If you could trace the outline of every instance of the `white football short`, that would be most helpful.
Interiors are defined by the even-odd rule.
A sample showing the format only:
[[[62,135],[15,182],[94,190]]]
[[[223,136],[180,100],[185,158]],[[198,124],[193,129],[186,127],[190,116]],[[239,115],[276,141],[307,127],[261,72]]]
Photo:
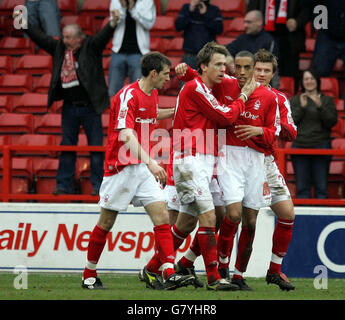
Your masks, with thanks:
[[[103,180],[100,189],[100,199],[98,204],[103,208],[116,211],[126,211],[128,206],[131,202],[135,207],[144,206],[144,207],[153,202],[165,202],[165,197],[164,192],[159,182],[156,181],[154,177],[145,164],[144,163],[127,166],[117,174],[103,177]]]
[[[287,186],[284,178],[280,172],[278,167],[272,155],[265,157],[265,161],[266,173],[268,184],[271,192],[272,198],[271,205],[272,205],[278,202],[286,200],[291,200],[291,195]]]
[[[241,202],[243,206],[251,209],[258,210],[263,207],[269,206],[271,202],[271,196],[266,177],[266,173],[264,161],[265,155],[249,147],[231,146],[225,146],[221,149],[223,155],[218,158],[218,165],[217,167],[218,179],[220,187],[223,192],[223,199],[226,206],[234,203]]]
[[[177,194],[176,187],[173,185],[166,185],[164,189],[167,205],[167,209],[170,210],[180,211],[180,202]],[[218,184],[218,183],[217,179],[213,178],[210,185],[210,190],[212,195],[214,206],[223,206],[224,204],[223,200],[222,199],[222,193]]]
[[[174,160],[173,169],[175,186],[180,202],[180,211],[191,215],[196,216],[211,210],[214,209],[213,198],[210,189],[210,185],[214,171],[215,159],[214,155],[196,154],[195,156],[191,155],[181,158],[180,153],[174,152],[173,158]]]

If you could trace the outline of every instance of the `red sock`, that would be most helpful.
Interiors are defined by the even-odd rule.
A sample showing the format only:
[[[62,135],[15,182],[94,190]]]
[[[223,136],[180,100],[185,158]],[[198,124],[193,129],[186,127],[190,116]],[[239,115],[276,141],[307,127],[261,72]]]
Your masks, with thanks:
[[[221,268],[228,268],[230,260],[230,258],[233,246],[233,240],[238,228],[239,222],[231,222],[228,218],[224,218],[224,219],[220,227],[218,239],[217,244],[217,251],[219,266]]]
[[[286,254],[288,249],[289,244],[292,238],[292,234],[294,222],[295,220],[277,219],[277,221],[273,236],[272,258],[269,269],[269,273],[281,273],[281,265],[283,258]]]
[[[188,235],[186,235],[177,229],[176,224],[175,224],[171,227],[172,237],[173,237],[174,251],[176,251],[182,244]]]
[[[96,269],[96,265],[98,262],[105,245],[108,232],[100,227],[101,226],[96,225],[93,230],[90,236],[90,238],[88,246],[87,257],[87,265],[84,270],[83,275],[84,279],[91,277],[96,277],[97,275]]]
[[[251,255],[252,249],[252,244],[254,239],[255,233],[255,227],[254,229],[243,227],[242,227],[239,239],[238,246],[238,251],[235,266],[236,269],[242,273],[246,271],[249,260]]]
[[[215,228],[211,227],[199,227],[197,234],[201,253],[203,257],[208,281],[209,284],[221,278],[218,272],[217,264],[217,247],[215,235]]]
[[[170,225],[168,224],[163,224],[154,227],[154,231],[156,247],[157,248],[156,253],[158,255],[162,269],[162,274],[165,279],[172,274],[175,273],[174,267],[175,253],[174,249],[173,238]]]

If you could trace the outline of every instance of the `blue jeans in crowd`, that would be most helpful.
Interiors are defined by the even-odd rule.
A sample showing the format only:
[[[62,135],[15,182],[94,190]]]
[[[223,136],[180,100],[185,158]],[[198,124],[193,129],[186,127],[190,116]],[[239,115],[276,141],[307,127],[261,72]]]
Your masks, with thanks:
[[[84,128],[87,139],[90,146],[103,146],[103,135],[101,114],[97,114],[92,108],[91,106],[78,106],[65,102],[62,109],[62,138],[61,145],[77,145],[80,126]],[[74,180],[76,164],[76,152],[61,152],[57,177],[57,188],[68,193],[74,193]],[[94,190],[98,191],[100,187],[103,178],[104,152],[90,152],[90,179]]]
[[[110,97],[114,96],[123,86],[127,75],[128,74],[131,84],[141,78],[141,67],[140,60],[143,55],[137,54],[129,54],[113,53],[111,58],[109,70],[109,93]]]
[[[292,162],[296,179],[297,187],[297,198],[311,198],[311,189],[314,185],[314,197],[320,199],[326,199],[328,196],[328,177],[330,164],[332,156],[327,155],[291,155]],[[331,149],[331,143],[325,143],[313,147],[313,149]],[[292,145],[292,148],[301,148],[294,145]]]
[[[322,77],[329,77],[332,71],[336,61],[338,58],[342,59],[345,66],[345,41],[337,41],[331,38],[328,34],[327,30],[322,29],[318,31],[315,47],[313,58],[313,66],[318,73]]]
[[[57,0],[36,0],[34,1],[26,0],[25,5],[28,11],[28,20],[30,24],[36,26],[34,27],[42,28],[47,35],[54,36],[61,36],[61,27],[60,23],[61,19],[60,11],[58,5]]]

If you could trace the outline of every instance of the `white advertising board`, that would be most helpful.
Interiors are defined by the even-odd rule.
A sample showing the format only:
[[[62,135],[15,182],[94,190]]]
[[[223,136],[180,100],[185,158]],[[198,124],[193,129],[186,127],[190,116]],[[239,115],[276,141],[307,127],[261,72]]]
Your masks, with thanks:
[[[97,222],[99,214],[99,207],[95,204],[67,204],[0,203],[0,271],[11,271],[17,266],[24,266],[30,271],[41,272],[82,272],[85,266],[88,242],[92,230]],[[152,222],[143,208],[137,208],[129,207],[128,211],[119,213],[116,223],[108,236],[104,250],[98,265],[98,272],[110,272],[135,273],[145,265],[153,255],[153,248],[154,242]],[[265,276],[271,256],[272,240],[274,225],[274,217],[269,209],[262,209],[259,214],[252,254],[245,277],[261,277]],[[188,248],[194,233],[186,239],[186,240],[177,253],[178,260]],[[203,273],[205,269],[202,258],[198,257],[195,265],[197,273]],[[239,232],[236,237],[231,259],[230,270],[233,270],[236,256],[236,246],[238,239]]]

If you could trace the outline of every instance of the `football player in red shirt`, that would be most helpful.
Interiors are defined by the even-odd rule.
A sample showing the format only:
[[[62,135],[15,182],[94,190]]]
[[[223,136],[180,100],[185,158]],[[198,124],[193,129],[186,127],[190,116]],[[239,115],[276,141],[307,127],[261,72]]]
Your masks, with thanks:
[[[83,274],[82,287],[88,289],[101,289],[105,287],[97,276],[96,267],[106,242],[107,235],[114,224],[119,211],[126,211],[131,201],[134,206],[143,206],[149,215],[154,225],[155,249],[155,254],[152,260],[156,262],[156,267],[153,271],[148,264],[143,273],[146,286],[156,289],[172,289],[192,283],[194,279],[192,275],[182,276],[175,274],[174,265],[175,254],[172,235],[165,203],[165,197],[160,184],[164,184],[166,180],[166,172],[150,155],[151,146],[150,135],[155,128],[158,114],[158,91],[169,79],[171,61],[159,52],[145,54],[141,60],[142,78],[136,82],[128,85],[121,89],[112,100],[110,111],[110,118],[104,168],[104,176],[100,190],[100,199],[99,203],[101,210],[98,222],[91,234],[87,254],[87,262]],[[161,273],[164,282],[158,280]],[[127,181],[131,181],[130,186]]]

